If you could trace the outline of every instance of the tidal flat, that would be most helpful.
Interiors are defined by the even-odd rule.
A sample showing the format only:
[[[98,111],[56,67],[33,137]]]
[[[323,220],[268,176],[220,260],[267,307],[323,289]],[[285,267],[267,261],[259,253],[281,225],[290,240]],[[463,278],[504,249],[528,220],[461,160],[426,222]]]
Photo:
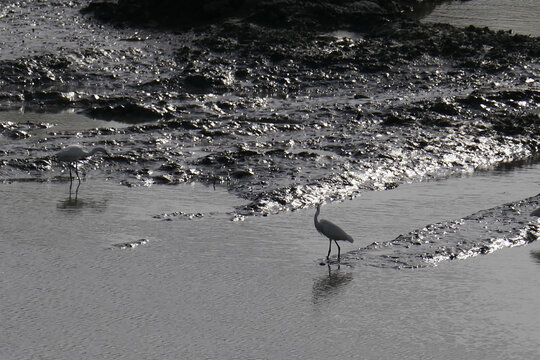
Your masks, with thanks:
[[[151,8],[143,1],[57,1],[6,1],[0,10],[0,305],[0,358],[5,359],[136,359],[147,358],[226,359],[356,358],[373,359],[463,358],[480,359],[532,359],[540,357],[538,316],[539,272],[538,219],[529,214],[539,207],[539,37],[476,26],[458,26],[416,20],[412,12],[431,13],[442,1],[275,1],[201,1],[182,16],[171,10],[186,3],[163,1]],[[341,265],[333,255],[327,263],[328,241],[313,228],[314,205],[323,202],[321,217],[335,222],[353,236],[355,243],[342,245]],[[70,182],[68,165],[55,160],[53,155],[65,146],[104,147],[109,152],[79,162],[81,181]]]

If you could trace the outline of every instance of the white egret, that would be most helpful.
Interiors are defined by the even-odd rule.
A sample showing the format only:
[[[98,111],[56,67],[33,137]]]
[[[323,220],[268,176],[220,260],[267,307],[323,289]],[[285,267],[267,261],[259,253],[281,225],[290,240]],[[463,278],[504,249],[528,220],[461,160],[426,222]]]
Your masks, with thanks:
[[[328,237],[329,241],[329,248],[327,256],[327,260],[328,262],[331,251],[332,242],[333,240],[338,248],[338,263],[340,260],[340,247],[337,241],[347,241],[351,243],[354,242],[353,238],[338,226],[331,222],[327,220],[322,219],[318,220],[321,204],[319,203],[314,217],[314,221],[315,227],[318,232]]]
[[[80,146],[76,145],[72,145],[65,148],[56,153],[54,156],[57,160],[68,163],[70,174],[70,180],[72,180],[71,166],[73,166],[75,170],[77,177],[80,183],[80,178],[78,173],[77,164],[78,161],[85,159],[93,155],[97,152],[101,152],[107,155],[109,155],[108,151],[102,147],[96,147],[91,150],[87,152]]]

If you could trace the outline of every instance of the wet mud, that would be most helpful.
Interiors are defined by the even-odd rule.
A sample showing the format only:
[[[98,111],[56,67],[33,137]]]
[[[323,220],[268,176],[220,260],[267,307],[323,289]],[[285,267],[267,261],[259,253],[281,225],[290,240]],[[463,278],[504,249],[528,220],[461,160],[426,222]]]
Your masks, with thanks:
[[[536,217],[531,217],[531,212],[540,205],[540,194],[533,197],[495,207],[490,209],[483,210],[462,218],[428,225],[423,228],[399,236],[391,241],[379,243],[375,242],[365,247],[348,253],[341,257],[341,263],[347,266],[358,264],[377,267],[402,269],[407,268],[418,268],[435,265],[442,261],[453,260],[460,260],[479,255],[485,255],[506,247],[522,246],[538,240],[540,236],[540,227]],[[335,259],[331,262],[336,264]]]
[[[175,184],[194,181],[221,186],[249,201],[248,205],[238,207],[234,218],[240,220],[247,215],[263,215],[309,207],[323,199],[344,200],[366,191],[392,188],[402,183],[442,177],[526,161],[536,161],[539,145],[540,41],[536,38],[472,27],[461,29],[439,24],[422,24],[402,16],[404,3],[377,1],[380,16],[368,24],[359,17],[366,9],[348,13],[346,2],[333,2],[328,21],[320,24],[321,12],[287,1],[299,18],[278,13],[270,24],[239,1],[237,17],[217,12],[217,19],[185,28],[174,26],[158,27],[147,13],[140,19],[102,18],[98,4],[89,10],[85,1],[59,1],[52,2],[9,2],[0,13],[2,22],[0,64],[0,110],[53,113],[68,110],[101,120],[120,122],[125,125],[57,131],[52,123],[11,121],[0,111],[0,178],[4,181],[34,180],[47,182],[66,175],[49,156],[69,143],[107,147],[112,156],[88,160],[81,166],[94,176],[103,177],[131,186]],[[184,217],[191,214],[163,214],[163,218]]]
[[[173,219],[180,219],[191,220],[195,219],[202,218],[206,215],[205,214],[200,212],[196,213],[188,213],[181,211],[175,211],[175,212],[159,214],[158,215],[154,215],[153,218],[158,219],[164,221],[173,221]]]
[[[120,243],[116,243],[112,245],[115,248],[124,250],[127,249],[131,249],[136,248],[141,245],[147,245],[148,243],[148,239],[140,239],[133,241]]]

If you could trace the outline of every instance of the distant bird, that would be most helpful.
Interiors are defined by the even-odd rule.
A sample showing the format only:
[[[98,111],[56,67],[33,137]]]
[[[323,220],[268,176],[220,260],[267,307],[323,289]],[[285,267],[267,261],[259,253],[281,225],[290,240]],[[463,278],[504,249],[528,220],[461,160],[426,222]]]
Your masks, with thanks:
[[[77,164],[78,161],[85,159],[93,155],[97,152],[101,152],[107,155],[110,155],[105,148],[101,147],[96,147],[88,152],[84,151],[83,147],[76,145],[72,145],[74,146],[69,146],[57,152],[54,156],[59,161],[68,163],[70,174],[70,180],[73,179],[71,170],[71,166],[74,167],[77,178],[80,183],[80,178],[78,173]]]
[[[340,247],[337,241],[347,241],[351,243],[354,242],[353,238],[338,226],[331,222],[327,220],[322,219],[318,220],[321,204],[319,203],[314,217],[314,221],[315,227],[318,232],[328,237],[329,241],[329,248],[327,256],[327,260],[328,262],[331,251],[332,242],[333,240],[338,248],[338,263],[340,260]]]

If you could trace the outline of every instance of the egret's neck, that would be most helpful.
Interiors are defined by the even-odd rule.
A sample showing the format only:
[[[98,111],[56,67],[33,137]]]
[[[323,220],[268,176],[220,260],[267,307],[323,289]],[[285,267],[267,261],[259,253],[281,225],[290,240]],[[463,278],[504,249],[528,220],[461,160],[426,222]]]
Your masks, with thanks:
[[[320,206],[317,206],[317,208],[314,218],[315,227],[318,228],[319,224],[318,217],[320,213]]]
[[[105,149],[101,147],[97,147],[93,148],[89,153],[88,152],[86,156],[88,157],[93,155],[94,154],[98,152],[101,152],[107,154],[107,153],[106,149]]]

